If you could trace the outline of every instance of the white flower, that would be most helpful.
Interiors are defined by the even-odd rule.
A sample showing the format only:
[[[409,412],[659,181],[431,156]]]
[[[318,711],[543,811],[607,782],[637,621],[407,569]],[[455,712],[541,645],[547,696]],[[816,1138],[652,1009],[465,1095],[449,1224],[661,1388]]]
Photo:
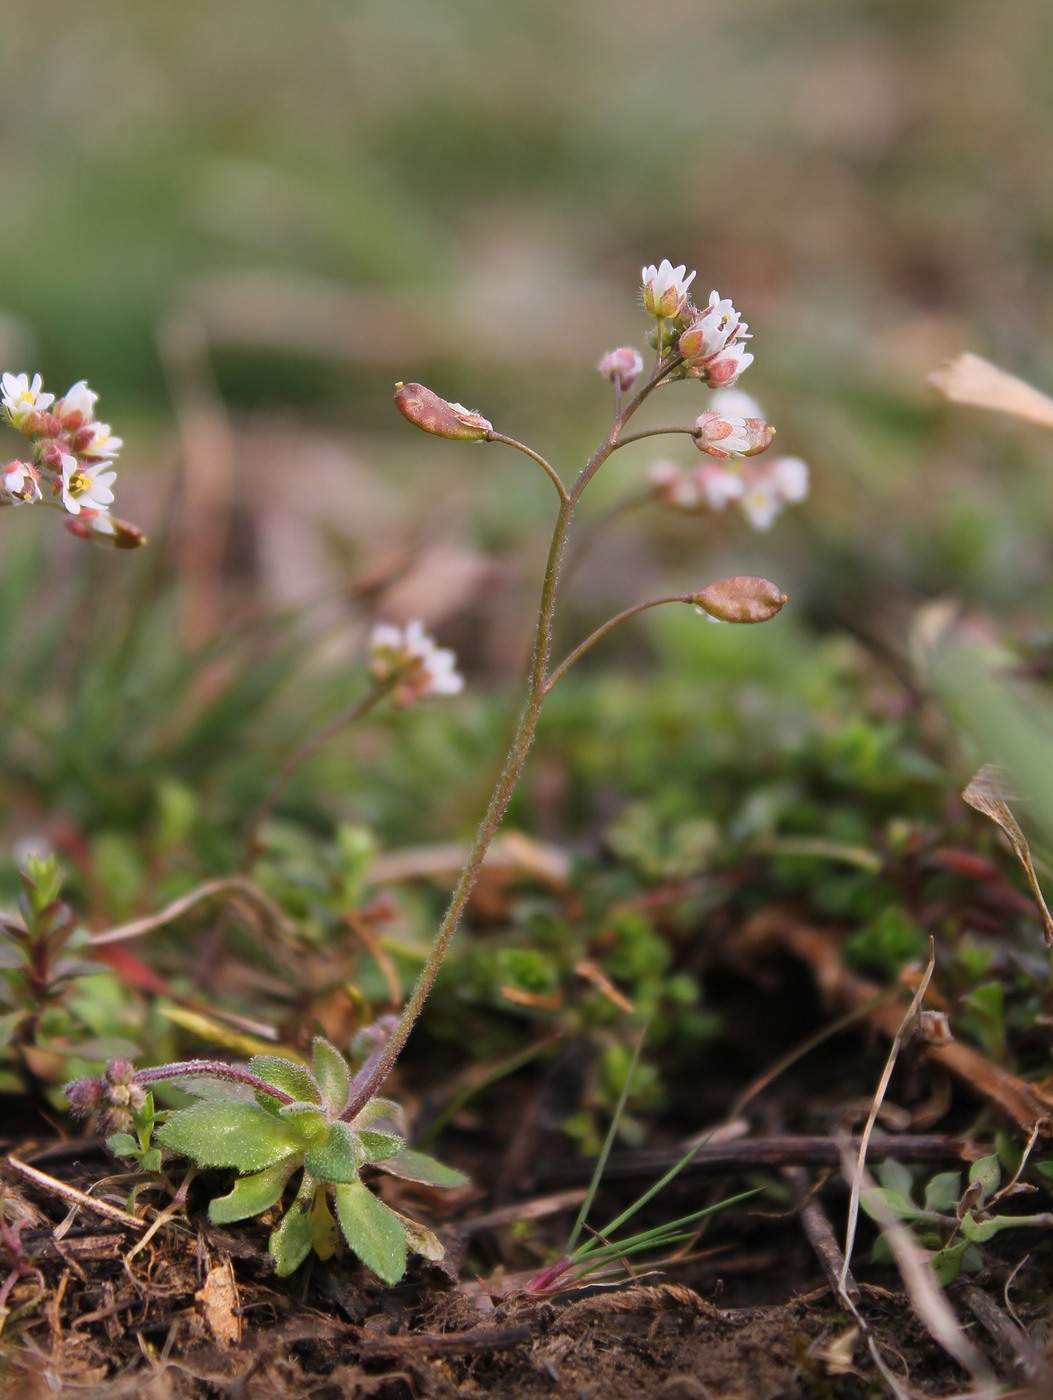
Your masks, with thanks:
[[[42,379],[39,373],[34,375],[31,383],[26,373],[15,375],[4,373],[0,382],[2,386],[2,406],[12,425],[20,429],[37,413],[47,409],[54,401],[53,395],[42,392]]]
[[[81,456],[99,459],[111,458],[117,455],[123,445],[123,439],[112,435],[109,424],[103,423],[91,423],[90,427],[93,434],[84,445],[77,444],[77,450]]]
[[[730,501],[740,500],[746,488],[743,479],[737,472],[715,465],[705,464],[696,470],[695,476],[700,494],[711,510],[722,511]]]
[[[696,474],[682,469],[670,460],[661,459],[651,463],[647,473],[656,499],[664,505],[686,511],[700,510],[704,504]]]
[[[737,415],[744,419],[756,418],[761,419],[765,418],[764,410],[756,400],[740,389],[718,389],[711,395],[710,404],[712,409],[726,415]]]
[[[65,510],[77,516],[84,507],[94,512],[105,513],[115,498],[110,487],[117,475],[114,470],[101,470],[107,463],[101,462],[98,467],[86,467],[69,454],[62,454],[61,496]]]
[[[696,420],[694,441],[699,450],[721,460],[748,454],[751,449],[751,441],[745,418],[713,410],[700,414]]]
[[[450,695],[459,693],[463,689],[464,679],[456,670],[456,657],[451,650],[437,647],[419,621],[412,621],[403,629],[390,624],[377,624],[372,631],[369,644],[370,673],[379,683],[394,681],[394,698],[399,705],[407,706],[416,700],[435,695]]]
[[[36,468],[27,463],[18,460],[7,463],[0,471],[0,496],[8,498],[14,503],[32,503],[42,498]]]
[[[745,489],[738,502],[743,513],[754,529],[769,530],[785,504],[802,501],[808,494],[808,467],[802,459],[788,457],[761,464],[748,463],[746,467]]]
[[[99,396],[89,389],[86,382],[82,380],[73,385],[55,407],[55,412],[67,429],[75,429],[92,422],[95,402]]]
[[[706,361],[737,339],[749,339],[748,328],[730,299],[723,300],[715,289],[711,292],[707,309],[690,324],[680,337],[679,344],[680,353],[689,365]]]
[[[673,266],[665,258],[657,268],[653,264],[642,268],[643,299],[645,308],[650,315],[660,320],[678,316],[687,303],[689,286],[697,274],[693,271],[685,277],[686,265]]]

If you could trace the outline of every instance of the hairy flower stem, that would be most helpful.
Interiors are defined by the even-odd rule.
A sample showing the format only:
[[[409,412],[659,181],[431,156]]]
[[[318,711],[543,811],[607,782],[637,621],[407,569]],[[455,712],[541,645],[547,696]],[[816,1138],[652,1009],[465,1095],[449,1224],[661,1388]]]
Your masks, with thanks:
[[[293,1096],[263,1080],[246,1069],[223,1061],[191,1060],[135,1071],[134,1082],[143,1087],[170,1080],[204,1076],[241,1084],[264,1093],[282,1104],[294,1103]]]
[[[369,1075],[360,1073],[343,1116],[352,1119],[378,1091],[394,1066],[429,995],[451,941],[459,925],[489,847],[501,823],[525,765],[548,689],[548,672],[560,569],[575,507],[592,478],[616,448],[624,425],[679,360],[675,353],[659,363],[652,377],[622,411],[617,413],[606,437],[589,459],[569,490],[560,485],[560,507],[554,526],[543,579],[525,703],[512,744],[426,960],[394,1032]],[[514,440],[508,444],[522,449]],[[527,454],[541,461],[532,451]]]

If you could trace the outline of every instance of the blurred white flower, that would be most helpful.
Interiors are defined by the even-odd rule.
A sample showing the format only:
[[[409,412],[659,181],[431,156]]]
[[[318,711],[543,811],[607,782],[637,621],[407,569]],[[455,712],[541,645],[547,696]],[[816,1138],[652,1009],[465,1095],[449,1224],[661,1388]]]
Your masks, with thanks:
[[[404,628],[382,623],[373,627],[369,644],[369,673],[379,682],[395,681],[393,694],[397,703],[404,706],[429,696],[458,694],[463,688],[464,679],[456,670],[456,658],[452,650],[437,647],[419,621],[412,621]]]
[[[755,529],[768,531],[785,505],[803,500],[808,495],[808,466],[800,458],[784,457],[764,463],[744,463],[745,489],[738,502],[743,514]]]
[[[62,459],[61,494],[64,507],[70,514],[78,515],[84,507],[104,514],[115,498],[110,487],[116,476],[116,471],[99,469],[108,465],[103,461],[97,468],[83,466],[70,454],[63,454]]]
[[[655,497],[660,503],[683,511],[698,511],[705,503],[695,472],[683,470],[672,461],[661,459],[653,461],[648,470],[648,476]]]
[[[715,465],[706,464],[695,470],[695,475],[700,495],[711,510],[722,511],[729,502],[740,500],[746,488],[742,477],[735,471]]]
[[[737,388],[725,388],[714,391],[710,399],[711,409],[725,415],[736,415],[744,419],[757,418],[762,420],[765,416],[763,408],[752,396]]]
[[[31,382],[26,372],[16,375],[4,373],[0,382],[2,393],[0,403],[13,426],[20,429],[38,413],[47,409],[54,401],[54,395],[42,392],[42,379],[39,373],[35,374]]]
[[[680,265],[674,268],[667,259],[663,259],[657,268],[653,265],[646,266],[641,270],[644,306],[648,313],[657,319],[666,319],[678,316],[687,304],[689,286],[697,274],[693,271],[686,275],[686,265]]]

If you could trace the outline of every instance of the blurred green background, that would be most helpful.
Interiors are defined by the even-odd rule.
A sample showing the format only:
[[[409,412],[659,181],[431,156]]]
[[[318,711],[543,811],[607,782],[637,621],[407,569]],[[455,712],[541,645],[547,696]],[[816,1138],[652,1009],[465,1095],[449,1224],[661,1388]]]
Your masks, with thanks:
[[[813,497],[760,537],[737,521],[638,516],[613,526],[569,591],[565,640],[655,588],[700,585],[722,572],[764,572],[791,593],[791,610],[742,653],[813,668],[809,627],[901,638],[914,603],[950,592],[1044,638],[1049,596],[1050,441],[1040,430],[940,403],[924,380],[946,358],[971,348],[1047,389],[1053,381],[1053,188],[1046,176],[1053,135],[1053,11],[1045,0],[821,0],[643,4],[556,0],[505,6],[479,0],[212,4],[9,0],[0,69],[4,366],[42,371],[51,390],[86,376],[124,441],[117,506],[153,533],[152,559],[87,554],[46,519],[4,518],[8,708],[8,782],[73,812],[145,810],[163,774],[198,788],[225,763],[281,677],[288,683],[263,745],[267,762],[342,702],[339,666],[358,653],[369,617],[420,615],[459,650],[480,689],[516,674],[529,632],[532,593],[553,502],[545,481],[511,453],[424,440],[390,409],[392,382],[419,378],[545,452],[569,475],[606,428],[609,399],[592,366],[603,349],[644,340],[638,269],[665,256],[699,270],[697,288],[732,296],[752,325],[757,360],[742,382],[778,425],[780,447],[812,464]],[[660,682],[686,647],[729,668],[734,650],[646,620],[611,641],[604,655]],[[618,455],[591,493],[597,511],[638,487],[652,452],[642,446]],[[678,385],[649,410],[649,421],[689,421],[699,409],[697,386]],[[242,689],[219,727],[192,728],[238,666]],[[259,789],[263,764],[251,758],[233,790],[232,814]],[[44,643],[24,627],[51,599],[57,612]],[[200,679],[200,647],[227,672],[212,688]]]

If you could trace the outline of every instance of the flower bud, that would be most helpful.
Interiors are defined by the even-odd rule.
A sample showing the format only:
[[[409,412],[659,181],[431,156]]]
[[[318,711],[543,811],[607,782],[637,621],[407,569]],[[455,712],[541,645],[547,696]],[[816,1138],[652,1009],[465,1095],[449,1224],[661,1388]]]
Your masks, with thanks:
[[[711,410],[698,415],[692,439],[699,450],[719,460],[726,460],[733,456],[743,456],[749,452],[751,443],[746,431],[746,420],[736,415]]]
[[[73,1115],[80,1118],[87,1118],[97,1111],[104,1102],[105,1090],[103,1082],[98,1077],[87,1077],[70,1082],[64,1086],[63,1092],[70,1105],[70,1110]]]
[[[749,448],[742,454],[747,457],[755,456],[765,451],[771,444],[777,431],[765,419],[758,417],[750,417],[745,419],[745,435],[749,443]]]
[[[482,416],[465,408],[460,404],[446,401],[425,386],[415,383],[406,384],[398,383],[394,396],[395,404],[406,419],[426,432],[449,440],[484,441],[492,430],[492,424]]]
[[[598,373],[615,383],[624,391],[629,390],[643,369],[643,356],[632,347],[621,347],[603,355],[597,365]]]
[[[686,275],[686,265],[673,266],[665,258],[657,268],[652,264],[641,269],[644,309],[657,320],[675,318],[683,311],[688,301],[688,289],[697,274],[693,271]]]
[[[694,600],[699,610],[715,620],[731,623],[760,623],[771,619],[780,611],[787,599],[771,581],[755,576],[734,576],[715,581],[699,592]]]

